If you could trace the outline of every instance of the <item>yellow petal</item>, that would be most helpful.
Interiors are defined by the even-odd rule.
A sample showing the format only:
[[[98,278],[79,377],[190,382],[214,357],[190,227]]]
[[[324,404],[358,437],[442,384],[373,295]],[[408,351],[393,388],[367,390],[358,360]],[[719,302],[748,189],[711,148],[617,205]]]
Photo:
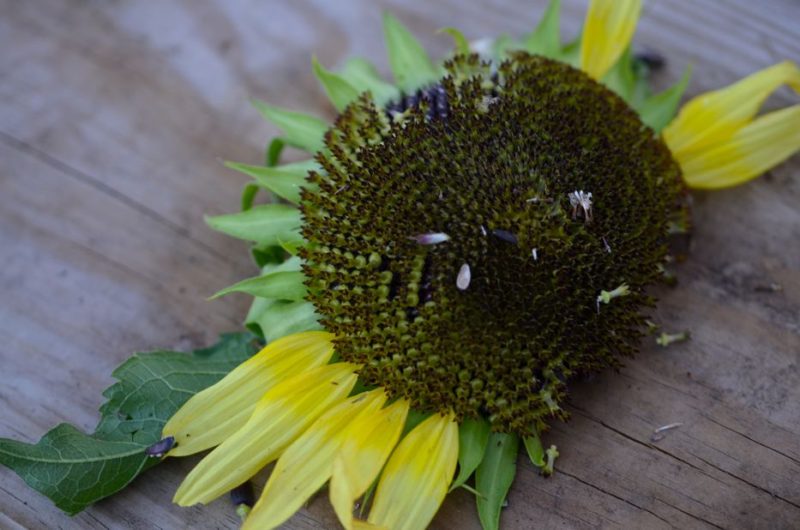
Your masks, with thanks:
[[[693,188],[716,189],[737,185],[756,177],[785,160],[800,149],[800,104],[764,115],[738,130],[732,137],[709,149],[696,152],[679,159],[687,184]]]
[[[354,529],[355,522],[352,515],[354,500],[363,495],[379,474],[401,434],[409,408],[408,400],[400,399],[389,406],[373,413],[360,415],[348,429],[347,435],[333,463],[333,472],[329,488],[331,502],[344,528],[348,530]]]
[[[593,78],[599,80],[616,62],[628,46],[634,34],[641,10],[641,0],[591,0],[586,16],[581,45],[581,68]]]
[[[325,364],[333,353],[332,335],[326,332],[310,331],[291,335],[272,342],[255,355],[237,367],[216,384],[193,396],[172,416],[163,429],[163,437],[174,436],[177,445],[169,452],[169,456],[183,456],[199,452],[217,445],[245,424],[256,404],[266,391],[280,381]]]
[[[458,453],[458,427],[451,414],[445,417],[436,414],[423,421],[404,438],[395,450],[385,468],[377,489],[375,500],[368,518],[368,522],[397,530],[413,530],[426,528],[434,516],[445,496],[454,474]]]
[[[243,529],[268,529],[276,527],[291,517],[331,476],[335,455],[349,431],[349,425],[360,415],[369,416],[379,410],[386,400],[386,395],[382,389],[362,393],[350,398],[322,415],[295,441],[291,444],[279,459],[260,498],[246,519]]]
[[[713,146],[732,137],[738,130],[752,120],[767,97],[780,86],[787,84],[800,93],[800,71],[796,65],[788,60],[755,73],[726,88],[697,96],[684,105],[679,114],[664,131],[663,136],[667,144],[678,160],[688,153]]]
[[[322,414],[345,399],[354,385],[357,377],[354,373],[356,366],[348,363],[337,363],[319,367],[283,381],[268,391],[258,403],[246,424],[205,457],[188,475],[175,494],[174,502],[183,506],[208,502],[244,482],[266,465],[280,456],[287,446],[299,436]]]

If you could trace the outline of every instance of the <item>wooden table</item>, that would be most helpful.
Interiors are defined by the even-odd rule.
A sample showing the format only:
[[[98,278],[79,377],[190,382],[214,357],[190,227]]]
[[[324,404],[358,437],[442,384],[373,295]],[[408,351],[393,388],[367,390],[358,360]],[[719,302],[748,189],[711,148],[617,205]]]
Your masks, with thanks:
[[[260,119],[246,101],[251,96],[330,117],[332,113],[309,70],[312,52],[333,68],[353,53],[370,58],[386,73],[379,14],[388,8],[412,28],[433,54],[445,53],[451,42],[434,31],[445,26],[459,26],[469,37],[526,32],[544,9],[544,0],[491,0],[482,4],[449,0],[408,3],[399,0],[229,2],[221,0],[148,2],[93,0],[0,1],[0,354],[2,365],[0,435],[33,442],[59,421],[91,431],[112,369],[134,351],[159,347],[190,348],[211,343],[220,331],[237,329],[247,307],[245,296],[206,302],[209,293],[255,272],[241,243],[208,230],[201,215],[235,211],[244,177],[221,167],[220,158],[259,163],[266,140],[277,131]],[[669,330],[691,329],[692,341],[664,349],[649,341],[620,374],[607,373],[573,387],[570,423],[555,425],[545,441],[557,444],[561,454],[554,477],[543,480],[523,458],[503,518],[504,528],[798,528],[800,517],[800,156],[756,183],[716,194],[695,193],[696,228],[690,260],[678,268],[679,287],[662,290],[654,317]],[[660,0],[648,2],[635,42],[663,52],[670,62],[655,80],[660,87],[677,79],[688,61],[696,67],[689,93],[720,87],[782,59],[800,60],[800,4],[793,0],[725,1]],[[0,470],[0,528],[234,528],[238,521],[227,501],[184,510],[170,504],[171,495],[196,459],[172,460],[143,475],[129,489],[69,519],[7,469]],[[450,497],[434,524],[436,528],[478,528],[471,495],[461,490]],[[334,528],[337,524],[324,494],[289,522],[288,528]],[[582,22],[585,1],[564,1],[563,32],[573,36]],[[649,441],[655,427],[675,422],[684,424],[656,443]],[[786,88],[769,101],[772,108],[798,102]]]

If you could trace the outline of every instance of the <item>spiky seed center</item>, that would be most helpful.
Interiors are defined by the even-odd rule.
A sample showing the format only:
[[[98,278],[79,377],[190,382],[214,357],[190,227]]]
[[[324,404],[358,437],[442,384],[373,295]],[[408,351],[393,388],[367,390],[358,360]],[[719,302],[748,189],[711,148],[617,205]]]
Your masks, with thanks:
[[[310,294],[326,328],[336,335],[337,350],[344,360],[364,364],[360,375],[366,384],[384,386],[392,396],[405,396],[424,411],[454,411],[460,416],[486,416],[499,431],[526,433],[560,411],[565,381],[571,376],[619,364],[620,358],[633,353],[641,334],[640,308],[649,301],[642,290],[658,277],[658,266],[664,259],[668,219],[679,207],[680,173],[667,148],[619,97],[578,70],[538,56],[519,54],[494,71],[475,56],[461,56],[447,63],[449,74],[433,87],[379,110],[366,95],[346,109],[326,137],[327,151],[317,156],[325,171],[310,175],[319,192],[304,192],[304,236],[310,243],[304,251]],[[598,294],[625,283],[631,292],[596,311]]]

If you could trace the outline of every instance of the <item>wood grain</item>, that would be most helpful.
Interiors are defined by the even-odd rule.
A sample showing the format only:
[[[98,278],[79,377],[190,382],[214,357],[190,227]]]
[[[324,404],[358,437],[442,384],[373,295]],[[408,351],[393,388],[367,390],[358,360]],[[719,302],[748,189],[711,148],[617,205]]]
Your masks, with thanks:
[[[470,37],[528,31],[544,8],[545,1],[497,0],[469,4],[452,0],[420,2],[351,0],[278,2],[214,1],[0,0],[0,285],[1,435],[33,442],[58,421],[92,429],[111,370],[133,351],[162,347],[189,348],[210,343],[220,331],[235,329],[247,309],[245,296],[206,303],[206,295],[254,271],[241,244],[207,230],[201,216],[235,210],[244,178],[221,167],[220,158],[258,163],[266,139],[277,132],[247,105],[248,96],[330,117],[332,112],[309,71],[311,53],[333,67],[351,55],[366,56],[386,72],[379,14],[387,8],[409,25],[433,53],[444,53],[451,43],[434,31],[443,26],[458,26]],[[555,476],[544,480],[523,459],[503,517],[504,528],[797,528],[800,515],[800,161],[798,156],[763,179],[738,189],[695,196],[695,231],[690,259],[677,269],[679,287],[658,291],[661,301],[653,317],[669,330],[691,329],[692,341],[663,349],[649,342],[623,370],[573,385],[570,423],[555,425],[545,440],[557,444],[561,453]],[[666,87],[690,61],[695,67],[690,94],[719,87],[781,59],[800,60],[800,4],[793,0],[729,1],[654,0],[647,3],[635,43],[661,51],[670,61],[655,83]],[[182,510],[169,503],[176,486],[196,460],[172,460],[140,477],[129,489],[69,519],[7,469],[0,470],[0,528],[235,528],[238,520],[226,501]],[[470,494],[459,490],[446,501],[433,527],[479,529]],[[336,520],[322,494],[288,523],[287,528],[336,528]],[[565,0],[562,28],[570,36],[581,26],[585,1]],[[657,442],[649,441],[654,427],[674,422],[684,424]],[[783,89],[767,103],[770,108],[798,102],[796,96]],[[761,285],[780,284],[780,292],[763,292]]]

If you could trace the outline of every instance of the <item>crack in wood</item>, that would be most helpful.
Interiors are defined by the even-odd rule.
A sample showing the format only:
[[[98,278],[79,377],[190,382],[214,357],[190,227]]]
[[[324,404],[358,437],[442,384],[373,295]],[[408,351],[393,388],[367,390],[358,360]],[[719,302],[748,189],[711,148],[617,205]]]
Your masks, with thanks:
[[[725,484],[724,482],[710,474],[698,466],[652,443],[643,442],[628,434],[607,424],[601,420],[595,418],[586,411],[577,407],[573,406],[573,408],[582,416],[596,423],[622,437],[630,441],[649,449],[653,449],[687,466],[720,483]],[[800,505],[790,500],[759,485],[749,481],[714,464],[690,451],[691,455],[712,468],[770,496],[772,498],[782,501],[795,508],[800,509]],[[727,456],[732,457],[723,452]]]
[[[747,435],[724,424],[714,419],[710,416],[706,414],[702,414],[704,418],[711,422],[748,440],[783,457],[784,457],[796,464],[800,466],[800,460],[797,459],[775,448],[765,444]]]
[[[783,497],[782,496],[763,487],[747,480],[746,479],[724,469],[689,451],[690,454],[699,460],[727,475],[767,494],[774,498],[787,503],[792,506],[800,510],[800,505],[790,500]]]
[[[633,502],[632,501],[621,496],[613,493],[578,476],[565,471],[559,468],[558,473],[562,474],[571,478],[602,493],[625,503],[651,515],[662,521],[674,529],[674,525],[659,515],[648,509]],[[661,502],[665,502],[662,499]]]
[[[586,412],[584,411],[580,411],[581,415],[592,421],[596,422],[605,428],[630,441],[649,449],[654,449],[659,452],[678,461],[691,468],[701,473],[711,479],[724,485],[725,483],[718,478],[711,475],[704,470],[657,446],[656,444],[648,442],[644,442],[620,430],[613,427],[599,419],[595,418]]]
[[[19,151],[56,170],[89,186],[173,231],[174,233],[191,241],[204,251],[218,259],[225,261],[230,258],[214,248],[192,237],[188,229],[176,224],[150,208],[134,200],[117,190],[107,185],[98,179],[13,136],[0,130],[0,141],[9,147]]]
[[[105,524],[97,518],[90,510],[89,512],[86,512],[88,517],[95,521],[96,522],[103,528],[107,530],[110,530],[110,527]]]
[[[726,528],[710,521],[704,518],[684,510],[679,507],[665,502],[659,499],[662,502],[673,508],[677,511],[691,518],[699,521],[709,526],[722,530],[726,530]]]
[[[24,505],[28,510],[28,511],[33,513],[37,520],[41,524],[40,528],[47,528],[47,523],[43,520],[39,518],[37,513],[35,509],[27,502],[20,498],[10,491],[4,487],[0,486],[0,490],[14,499],[22,505]],[[11,520],[20,525],[21,527],[26,528],[23,524],[14,519]]]

